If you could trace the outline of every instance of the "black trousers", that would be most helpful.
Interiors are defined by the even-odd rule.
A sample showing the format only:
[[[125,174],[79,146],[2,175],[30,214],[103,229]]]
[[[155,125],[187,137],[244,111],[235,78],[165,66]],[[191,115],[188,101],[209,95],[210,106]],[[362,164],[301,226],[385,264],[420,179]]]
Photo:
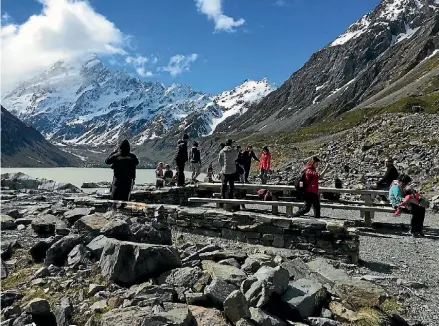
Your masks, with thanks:
[[[418,233],[422,232],[425,216],[426,211],[424,207],[417,205],[411,205],[411,216],[412,214],[411,221],[411,232],[414,233]]]
[[[185,184],[185,178],[184,171],[185,163],[181,164],[178,164],[177,167],[178,178],[177,179],[177,186],[184,186]]]
[[[234,188],[234,187],[236,175],[235,173],[233,174],[222,174],[221,179],[222,177],[222,184],[221,191],[221,195],[223,199],[226,199],[227,188],[228,190],[228,198],[231,199],[233,198]],[[229,188],[228,186],[229,184]]]
[[[316,218],[320,218],[321,209],[320,204],[320,199],[319,194],[317,194],[309,192],[305,192],[303,196],[304,202],[305,200],[305,205],[298,211],[292,216],[297,217],[298,217],[307,213],[310,211],[311,207],[313,207],[314,213],[314,217]]]
[[[249,173],[250,171],[251,165],[245,165],[243,166],[245,171],[244,173],[245,175],[245,182],[248,182]]]
[[[119,181],[113,181],[113,183],[111,187],[111,199],[113,200],[128,201],[132,189],[133,181],[121,181],[117,180]]]

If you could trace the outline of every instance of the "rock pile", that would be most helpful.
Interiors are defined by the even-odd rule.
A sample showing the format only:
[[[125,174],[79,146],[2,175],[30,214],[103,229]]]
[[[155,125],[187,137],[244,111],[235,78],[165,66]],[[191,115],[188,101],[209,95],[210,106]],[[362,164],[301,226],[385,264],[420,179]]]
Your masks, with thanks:
[[[172,240],[168,222],[169,214],[163,206],[151,206],[152,209],[101,212],[105,206],[95,207],[81,204],[80,198],[48,196],[44,202],[36,199],[43,193],[27,194],[28,201],[10,199],[5,201],[5,212],[10,212],[18,229],[2,230],[2,258],[10,269],[2,283],[1,303],[4,325],[24,325],[33,323],[39,326],[63,325],[96,326],[145,325],[251,325],[255,326],[299,324],[316,325],[340,325],[344,323],[379,321],[392,323],[403,318],[386,308],[389,300],[383,288],[368,282],[354,279],[322,258],[309,260],[310,254],[291,259],[292,250],[271,248],[270,252],[259,252],[255,249],[243,250],[213,244],[201,245],[195,242]],[[64,222],[63,232],[59,232],[58,223]],[[306,224],[308,232],[312,227]],[[18,210],[14,212],[8,205]]]
[[[416,184],[421,188],[424,193],[439,193],[439,115],[417,113],[413,114],[399,114],[386,114],[376,117],[365,123],[351,129],[341,136],[323,143],[320,147],[315,149],[315,155],[319,155],[322,159],[324,164],[329,166],[325,184],[333,186],[333,181],[337,176],[344,182],[344,186],[350,188],[363,187],[367,181],[373,182],[377,180],[374,176],[385,174],[384,161],[389,155],[395,159],[396,166],[400,173],[405,173],[411,176]],[[284,180],[295,178],[303,167],[303,162],[298,160],[287,165],[280,174]]]

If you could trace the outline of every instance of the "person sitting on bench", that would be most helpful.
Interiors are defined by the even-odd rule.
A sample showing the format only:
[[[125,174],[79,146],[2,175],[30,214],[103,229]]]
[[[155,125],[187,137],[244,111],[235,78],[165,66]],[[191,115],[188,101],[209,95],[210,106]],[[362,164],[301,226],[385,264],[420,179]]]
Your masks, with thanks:
[[[377,183],[374,187],[374,189],[381,190],[388,190],[391,186],[393,181],[398,179],[399,174],[395,166],[394,167],[394,162],[393,158],[390,157],[385,160],[385,162],[387,169],[385,174]]]

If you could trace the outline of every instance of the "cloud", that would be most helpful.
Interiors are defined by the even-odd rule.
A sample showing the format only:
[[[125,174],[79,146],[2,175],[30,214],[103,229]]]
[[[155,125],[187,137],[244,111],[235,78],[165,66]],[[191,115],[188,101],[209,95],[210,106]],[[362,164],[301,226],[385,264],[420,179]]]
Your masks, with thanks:
[[[206,15],[207,15],[208,19],[214,21],[215,25],[215,31],[219,32],[221,31],[232,32],[236,31],[236,28],[244,24],[246,22],[242,17],[237,20],[224,14],[222,8],[222,0],[195,0],[197,7],[198,11]]]
[[[126,62],[126,63],[135,65],[136,66],[141,66],[145,64],[149,61],[149,59],[143,56],[131,57],[133,56],[127,56],[125,60]]]
[[[167,66],[165,67],[161,67],[160,70],[169,72],[172,77],[174,77],[186,71],[189,71],[191,63],[195,62],[198,58],[198,54],[193,53],[195,54],[188,55],[184,55],[178,54],[171,57],[169,62]]]
[[[149,58],[139,55],[135,57],[131,56],[127,56],[124,61],[128,64],[132,65],[139,76],[144,77],[152,77],[153,73],[152,72],[145,69],[145,65],[149,62]],[[153,60],[154,62],[154,57]]]
[[[280,7],[284,7],[288,6],[288,3],[284,0],[276,0],[275,3],[275,5]]]
[[[146,71],[143,67],[140,67],[136,68],[136,70],[137,74],[141,76],[142,77],[151,77],[155,75],[151,72],[153,71]]]
[[[12,17],[6,12],[4,12],[1,17],[1,25],[3,25],[9,23],[12,19]]]
[[[27,21],[20,25],[8,23],[2,27],[1,35],[2,67],[1,76],[3,93],[20,81],[26,79],[48,67],[58,60],[67,59],[90,52],[101,54],[117,54],[126,55],[125,42],[129,38],[124,34],[108,19],[94,10],[88,2],[79,0],[39,0],[43,7],[41,13],[29,17]]]

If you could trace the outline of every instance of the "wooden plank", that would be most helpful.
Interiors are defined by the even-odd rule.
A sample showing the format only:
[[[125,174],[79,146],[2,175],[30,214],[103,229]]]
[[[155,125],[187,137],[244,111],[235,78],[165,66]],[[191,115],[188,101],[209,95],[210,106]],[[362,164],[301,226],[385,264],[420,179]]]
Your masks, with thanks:
[[[388,191],[382,190],[374,190],[356,189],[338,188],[320,187],[320,193],[324,192],[333,193],[340,193],[359,194],[381,195],[388,195]],[[235,189],[256,190],[263,189],[267,189],[271,191],[292,191],[296,190],[294,186],[286,185],[274,185],[264,184],[266,185],[258,184],[235,184]],[[201,183],[197,185],[197,187],[204,190],[220,190],[220,184]]]
[[[259,205],[272,206],[299,207],[305,204],[302,202],[293,202],[271,201],[262,201],[235,199],[227,199],[205,198],[192,197],[187,200],[191,203],[230,203],[238,205]],[[364,205],[359,206],[349,205],[335,204],[321,203],[321,208],[339,209],[350,210],[363,211],[386,212],[390,213],[395,211],[391,208],[381,207],[364,206]]]

